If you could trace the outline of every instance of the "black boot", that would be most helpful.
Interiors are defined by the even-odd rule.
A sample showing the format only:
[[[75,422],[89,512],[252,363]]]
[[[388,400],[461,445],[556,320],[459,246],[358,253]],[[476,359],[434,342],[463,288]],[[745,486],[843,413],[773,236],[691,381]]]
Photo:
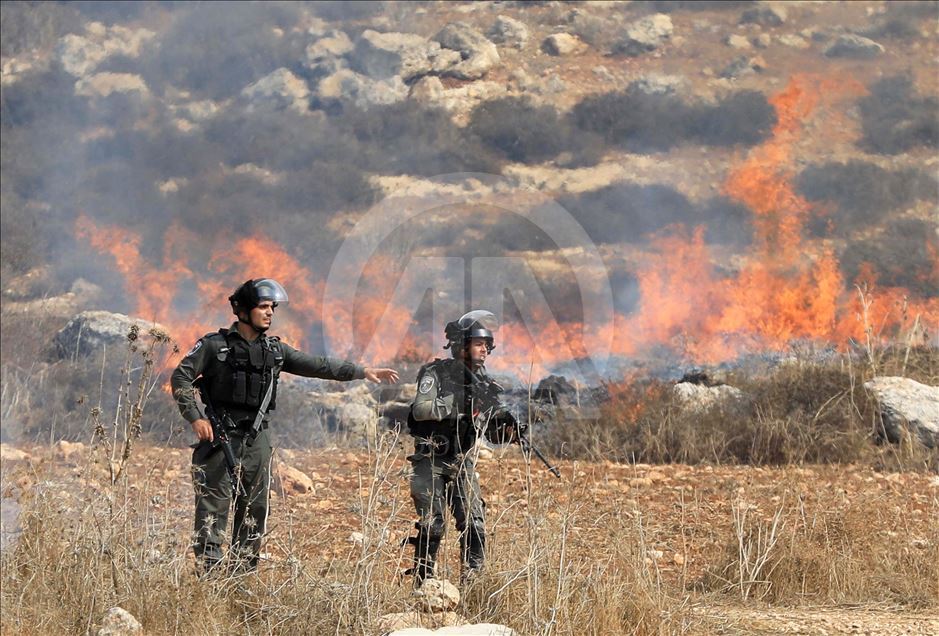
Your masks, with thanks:
[[[476,575],[482,570],[485,559],[485,536],[484,531],[479,530],[471,526],[460,536],[462,566],[461,581],[465,583]]]

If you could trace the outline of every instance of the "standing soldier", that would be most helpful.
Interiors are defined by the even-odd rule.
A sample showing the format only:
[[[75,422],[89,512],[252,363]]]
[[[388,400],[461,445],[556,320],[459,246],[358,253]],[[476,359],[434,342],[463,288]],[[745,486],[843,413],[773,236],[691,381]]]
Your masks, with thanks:
[[[417,585],[434,576],[435,559],[446,527],[445,516],[448,508],[460,534],[462,580],[466,581],[482,568],[485,557],[485,503],[482,499],[476,470],[474,449],[480,432],[494,433],[501,441],[512,440],[515,435],[514,419],[503,409],[484,409],[474,394],[474,388],[487,378],[484,364],[487,356],[494,348],[494,332],[498,327],[498,319],[489,311],[475,310],[446,325],[445,332],[452,358],[436,360],[420,368],[417,380],[417,394],[411,408],[408,421],[409,431],[415,439],[415,452],[407,458],[414,467],[409,489],[419,518],[416,524],[417,535],[409,540],[415,547],[413,572]]]
[[[385,368],[367,368],[347,361],[305,354],[267,334],[276,308],[288,302],[287,293],[279,283],[269,278],[247,280],[228,298],[238,322],[201,338],[181,361],[171,376],[172,391],[183,417],[190,422],[199,442],[194,447],[192,462],[195,493],[195,540],[193,546],[200,572],[207,573],[223,559],[222,549],[233,492],[233,479],[236,487],[230,557],[234,571],[252,571],[256,569],[268,513],[272,449],[268,429],[268,413],[275,409],[277,377],[283,372],[305,376],[344,381],[364,378],[371,382],[398,381],[397,371]],[[240,468],[231,475],[227,470],[225,454],[216,442],[212,426],[200,410],[195,398],[193,385],[198,380],[230,442],[233,454],[240,462]]]

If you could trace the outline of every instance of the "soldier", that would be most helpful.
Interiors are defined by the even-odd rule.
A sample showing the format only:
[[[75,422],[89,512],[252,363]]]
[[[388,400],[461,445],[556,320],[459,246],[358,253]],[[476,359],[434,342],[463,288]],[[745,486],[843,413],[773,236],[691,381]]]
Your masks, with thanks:
[[[466,581],[482,568],[485,557],[485,503],[482,498],[475,466],[475,446],[481,431],[501,442],[514,440],[514,418],[502,409],[482,409],[479,400],[474,398],[473,387],[486,378],[485,361],[494,348],[493,331],[498,328],[498,321],[490,311],[475,310],[446,325],[445,332],[452,358],[436,360],[420,368],[417,381],[417,393],[408,418],[409,431],[415,439],[415,453],[407,457],[413,468],[410,490],[419,519],[416,523],[417,535],[409,540],[415,547],[414,566],[407,572],[414,574],[417,585],[434,576],[435,559],[446,527],[444,516],[449,507],[460,535],[462,580]]]
[[[240,460],[240,481],[245,491],[235,496],[230,558],[233,571],[256,571],[261,540],[264,534],[268,512],[272,448],[268,430],[268,414],[275,408],[277,383],[280,372],[341,381],[365,379],[371,382],[397,382],[398,374],[394,369],[364,367],[347,361],[305,354],[267,334],[277,306],[288,302],[287,292],[272,278],[247,280],[228,298],[238,322],[201,338],[180,362],[171,377],[172,391],[183,417],[190,422],[199,442],[193,446],[192,464],[195,493],[195,538],[193,547],[200,571],[207,574],[223,559],[222,544],[227,528],[233,490],[223,454],[214,442],[212,425],[203,415],[194,397],[193,383],[199,379],[221,421],[225,423],[235,457]],[[246,435],[257,422],[259,431],[254,439]]]

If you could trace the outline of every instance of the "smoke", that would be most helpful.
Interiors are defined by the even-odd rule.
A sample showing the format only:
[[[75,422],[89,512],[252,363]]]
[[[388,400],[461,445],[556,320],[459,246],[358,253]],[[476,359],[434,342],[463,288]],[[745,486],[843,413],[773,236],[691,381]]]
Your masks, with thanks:
[[[682,224],[690,226],[702,225],[706,227],[706,238],[711,242],[720,243],[749,244],[753,232],[749,225],[749,211],[743,206],[723,197],[718,197],[707,201],[702,205],[695,205],[675,189],[662,184],[644,185],[627,182],[620,182],[599,189],[561,198],[558,202],[579,221],[593,240],[599,244],[630,243],[645,243],[653,233],[674,224]]]
[[[687,102],[674,93],[650,94],[636,88],[630,88],[625,91],[587,97],[575,106],[571,114],[577,128],[602,136],[609,145],[619,146],[633,152],[660,152],[682,144],[694,143],[717,146],[754,145],[767,138],[776,122],[776,112],[761,92],[743,91],[734,93],[714,104]]]
[[[880,235],[851,242],[845,248],[841,256],[841,266],[846,280],[883,287],[905,288],[925,298],[939,298],[939,224],[920,219],[903,218],[889,222]]]
[[[815,206],[818,213],[807,228],[817,236],[842,236],[867,228],[881,220],[887,213],[910,206],[917,200],[934,201],[939,190],[939,182],[932,176],[922,171],[913,169],[886,170],[875,164],[857,160],[844,163],[831,163],[809,166],[798,176],[796,184],[800,193],[810,201],[820,204]]]
[[[863,136],[858,145],[866,151],[880,154],[895,155],[918,147],[933,148],[939,147],[939,101],[934,97],[920,97],[914,89],[910,76],[902,75],[883,79],[871,86],[869,95],[858,102],[862,120]]]

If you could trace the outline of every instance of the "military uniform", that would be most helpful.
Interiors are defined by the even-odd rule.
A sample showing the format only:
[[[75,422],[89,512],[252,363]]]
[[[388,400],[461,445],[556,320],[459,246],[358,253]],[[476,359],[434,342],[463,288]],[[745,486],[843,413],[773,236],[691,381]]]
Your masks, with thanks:
[[[438,360],[422,367],[418,375],[418,391],[408,419],[409,432],[415,437],[415,453],[408,457],[413,469],[409,489],[419,518],[417,524],[417,536],[410,541],[415,545],[415,576],[419,582],[433,576],[436,557],[446,527],[445,514],[449,508],[460,534],[461,558],[465,574],[482,568],[485,557],[485,503],[482,498],[476,471],[474,446],[479,435],[481,422],[486,416],[475,412],[465,365],[456,359]],[[485,369],[476,371],[477,377],[485,376]]]
[[[247,569],[255,569],[268,512],[272,449],[267,427],[267,413],[276,408],[276,383],[280,372],[319,378],[344,381],[365,378],[365,368],[347,361],[305,354],[273,337],[262,334],[250,342],[240,335],[236,323],[229,328],[203,336],[181,361],[171,377],[172,391],[183,417],[190,422],[203,418],[191,386],[199,376],[216,411],[228,425],[232,448],[241,465],[241,480],[247,494],[236,498],[230,549],[238,564]],[[202,442],[194,446],[192,462],[195,503],[194,552],[203,567],[210,568],[220,561],[233,490],[222,452],[210,443]],[[274,387],[261,429],[254,440],[246,439],[272,380]]]

